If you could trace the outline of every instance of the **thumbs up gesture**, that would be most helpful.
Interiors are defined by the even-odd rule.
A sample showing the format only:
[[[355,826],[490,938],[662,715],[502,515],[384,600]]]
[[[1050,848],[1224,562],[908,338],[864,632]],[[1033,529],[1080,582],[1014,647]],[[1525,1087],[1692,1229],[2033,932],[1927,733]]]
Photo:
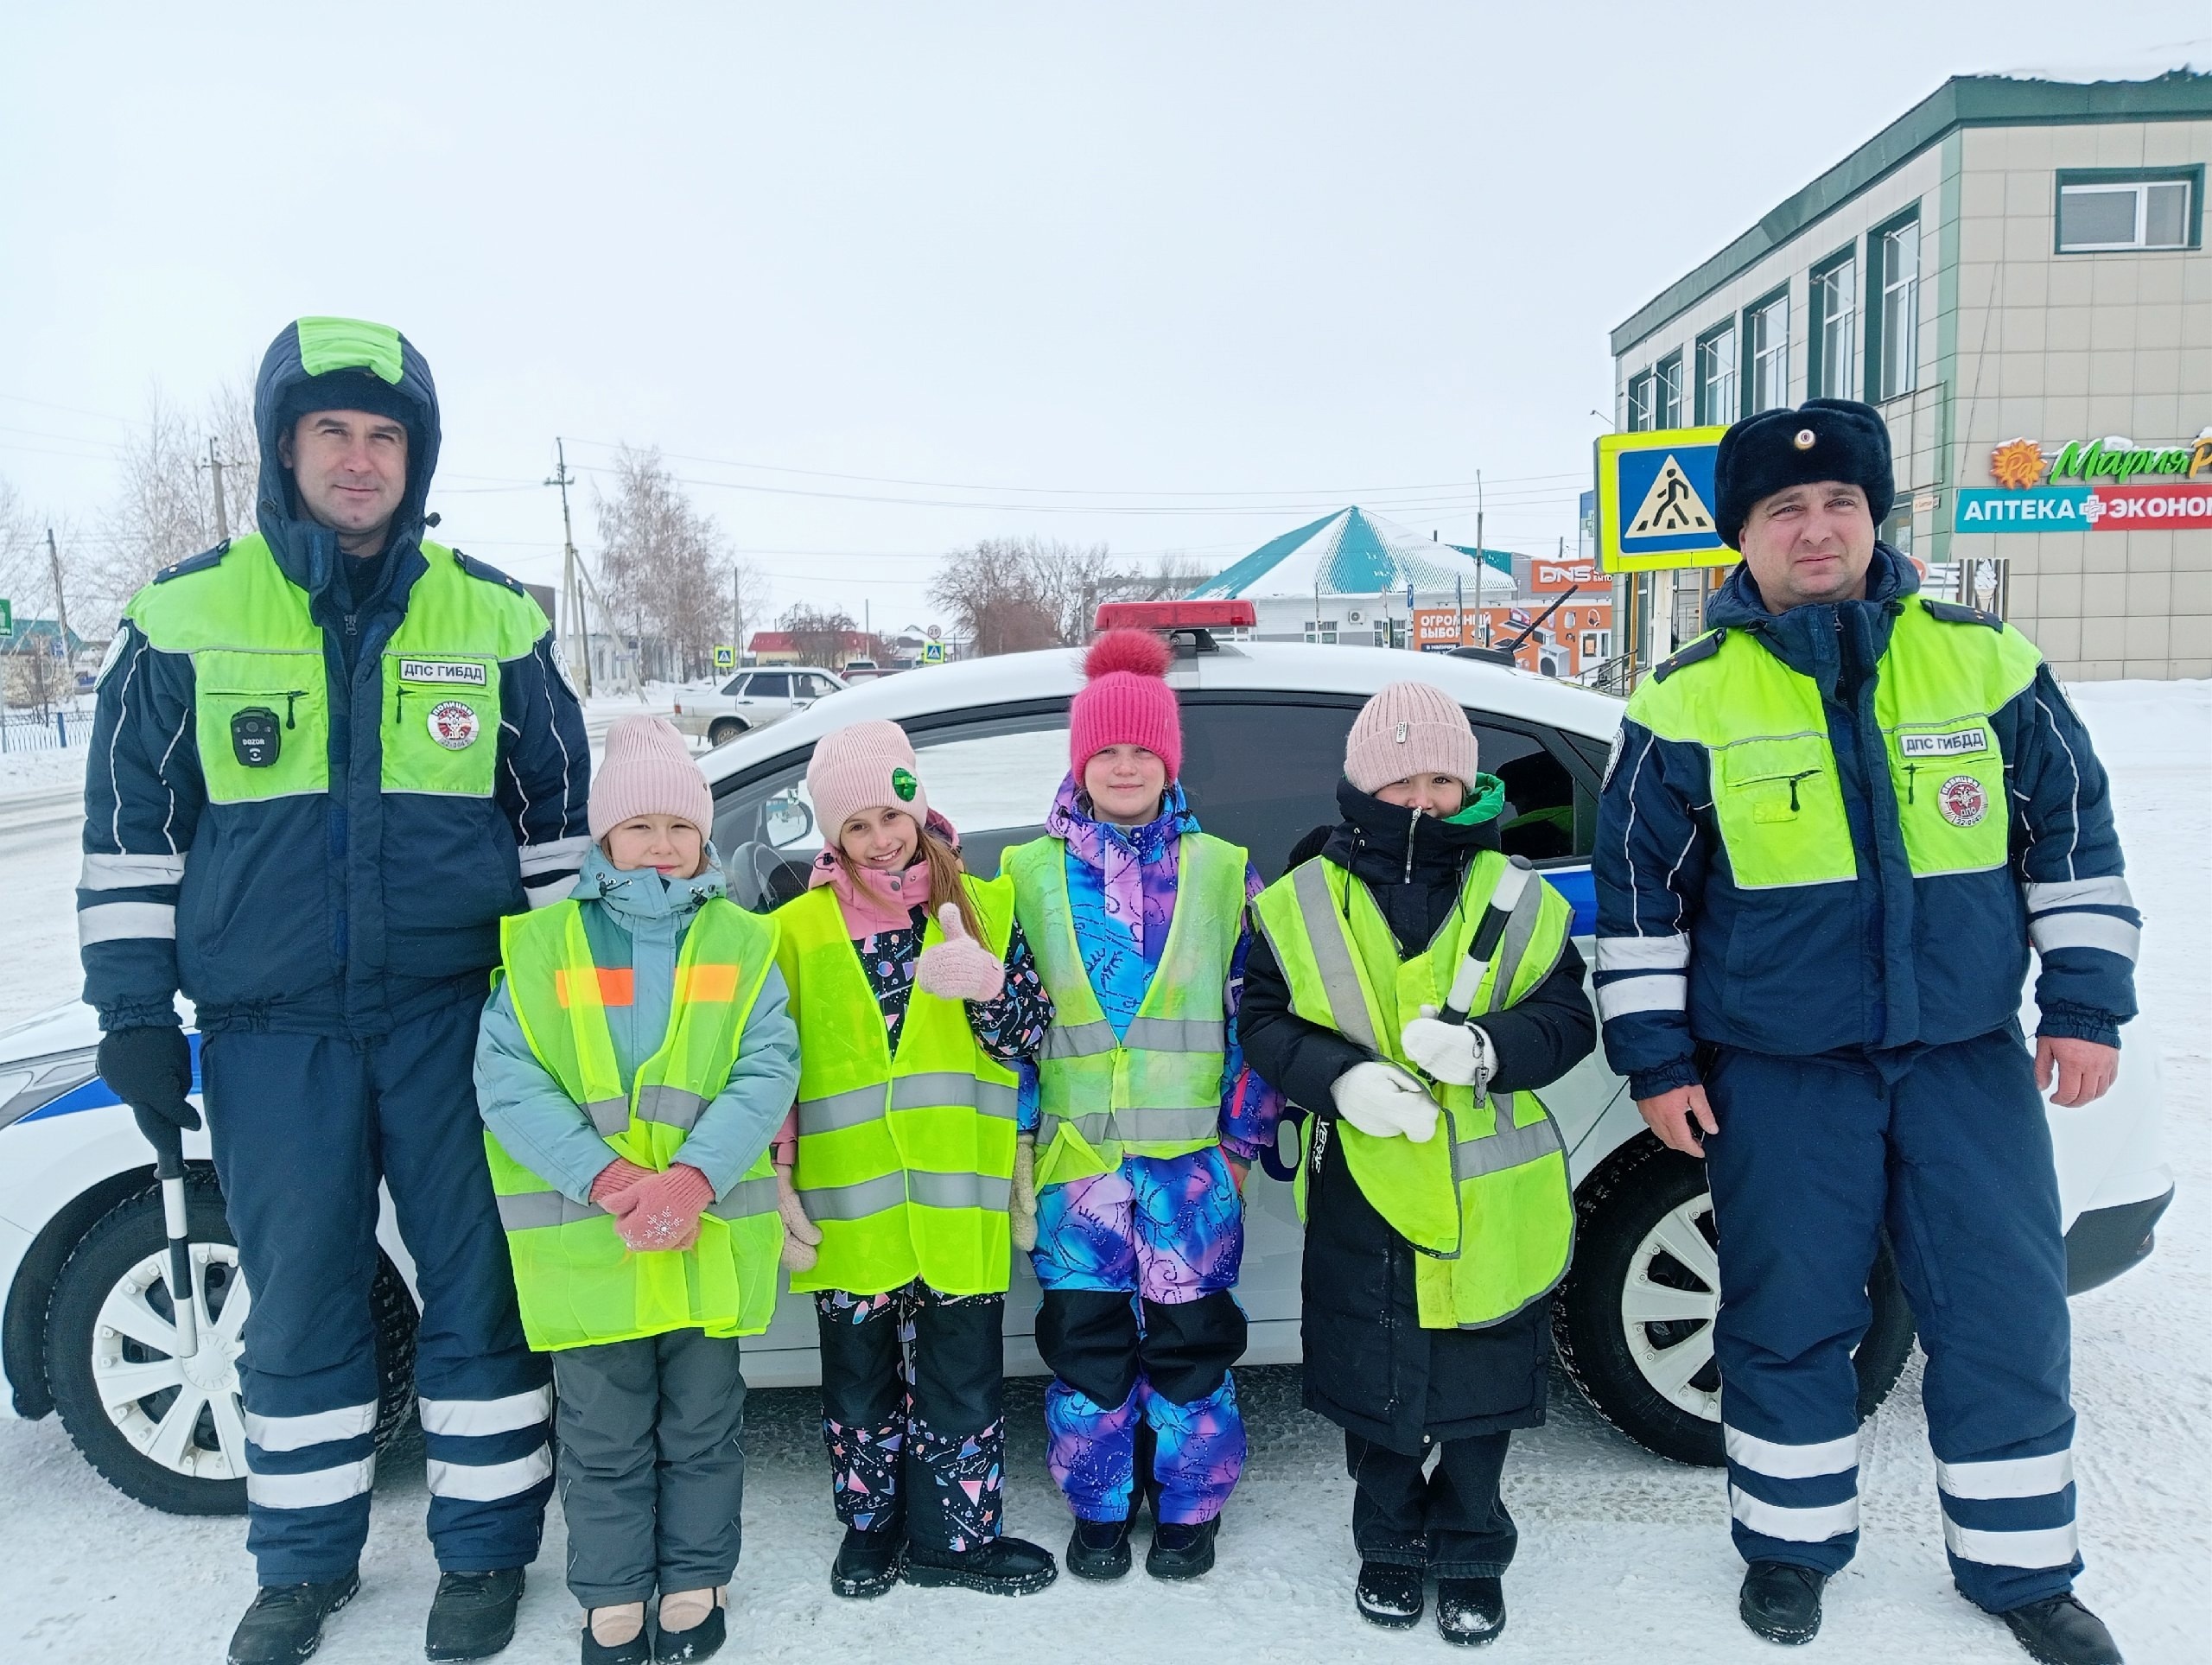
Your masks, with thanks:
[[[944,939],[925,947],[916,966],[916,980],[924,991],[942,998],[978,1001],[992,1001],[1004,989],[1005,970],[998,957],[967,935],[957,905],[947,903],[938,909],[938,920]]]

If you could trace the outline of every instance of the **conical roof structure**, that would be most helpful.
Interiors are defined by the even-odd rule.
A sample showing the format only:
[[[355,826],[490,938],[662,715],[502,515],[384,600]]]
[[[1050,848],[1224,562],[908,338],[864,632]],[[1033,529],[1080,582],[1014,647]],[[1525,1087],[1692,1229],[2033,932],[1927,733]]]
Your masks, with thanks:
[[[1485,591],[1510,597],[1516,588],[1510,575],[1484,564],[1475,550],[1436,542],[1354,505],[1279,536],[1189,593],[1191,599],[1257,599],[1294,596],[1402,594],[1409,582],[1418,594],[1449,594],[1462,586],[1471,601]]]

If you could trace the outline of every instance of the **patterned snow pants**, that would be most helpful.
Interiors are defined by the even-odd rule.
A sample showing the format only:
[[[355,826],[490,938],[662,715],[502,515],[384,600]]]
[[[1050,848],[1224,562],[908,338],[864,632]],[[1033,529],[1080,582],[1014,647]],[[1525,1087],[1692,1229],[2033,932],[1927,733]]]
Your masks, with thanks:
[[[821,1346],[824,1436],[833,1471],[833,1501],[841,1522],[866,1532],[904,1530],[909,1541],[957,1552],[998,1538],[1003,1524],[1003,1294],[949,1297],[919,1281],[874,1296],[827,1290],[816,1294]]]
[[[1044,1292],[1038,1325],[1039,1349],[1056,1376],[1046,1395],[1049,1468],[1080,1520],[1126,1519],[1133,1505],[1140,1422],[1153,1434],[1150,1484],[1158,1520],[1189,1523],[1217,1517],[1241,1474],[1247,1441],[1229,1368],[1245,1349],[1246,1320],[1230,1292],[1238,1274],[1243,1243],[1242,1204],[1223,1152],[1214,1147],[1175,1158],[1126,1158],[1115,1171],[1046,1187],[1039,1197],[1039,1243],[1032,1259]]]

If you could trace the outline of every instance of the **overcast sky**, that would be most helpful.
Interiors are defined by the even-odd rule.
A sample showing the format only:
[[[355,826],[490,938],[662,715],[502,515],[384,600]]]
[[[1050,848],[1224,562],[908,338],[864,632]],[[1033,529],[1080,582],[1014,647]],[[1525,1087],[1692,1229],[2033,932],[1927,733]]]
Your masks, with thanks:
[[[615,442],[658,444],[785,604],[800,597],[870,609],[877,626],[929,620],[921,591],[939,554],[977,536],[1035,532],[1224,564],[1271,536],[1351,501],[1471,543],[1481,471],[1491,545],[1537,552],[1568,536],[1611,387],[1608,329],[1955,73],[2201,59],[2212,23],[2207,0],[2006,0],[2004,4],[1238,5],[11,5],[0,22],[0,471],[29,502],[94,534],[114,486],[113,452],[156,386],[183,404],[250,371],[276,328],[303,312],[363,315],[398,325],[428,356],[445,407],[441,535],[529,579],[556,576],[561,521],[549,473],[557,433],[582,477],[578,543],[594,548],[590,488]]]

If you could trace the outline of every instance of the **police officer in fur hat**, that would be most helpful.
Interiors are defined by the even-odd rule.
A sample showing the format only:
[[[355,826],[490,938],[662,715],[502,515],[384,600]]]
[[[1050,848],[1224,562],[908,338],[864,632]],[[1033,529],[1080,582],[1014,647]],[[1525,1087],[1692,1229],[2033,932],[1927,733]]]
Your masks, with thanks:
[[[1858,1546],[1858,1389],[1851,1355],[1870,1322],[1867,1281],[1885,1230],[1929,1357],[1923,1389],[1950,1571],[1963,1596],[2005,1621],[2035,1659],[2075,1665],[2120,1658],[2104,1625],[2078,1603],[2065,1247],[2043,1093],[2066,1108],[2090,1103],[2113,1082],[2141,923],[2126,883],[2105,776],[2085,731],[2033,644],[1992,616],[1919,595],[1913,564],[1875,536],[1895,491],[1885,423],[1867,404],[1821,399],[1738,422],[1719,444],[1715,481],[1720,528],[1744,560],[1708,606],[1709,631],[1656,670],[1635,692],[1605,785],[1597,845],[1597,991],[1607,1052],[1661,1141],[1705,1163],[1719,1223],[1723,1300],[1714,1327],[1734,1541],[1747,1563],[1739,1611],[1752,1631],[1778,1643],[1808,1641],[1819,1627],[1822,1588]],[[2024,1039],[2018,1014],[2031,944],[2039,956],[2037,1035]]]

